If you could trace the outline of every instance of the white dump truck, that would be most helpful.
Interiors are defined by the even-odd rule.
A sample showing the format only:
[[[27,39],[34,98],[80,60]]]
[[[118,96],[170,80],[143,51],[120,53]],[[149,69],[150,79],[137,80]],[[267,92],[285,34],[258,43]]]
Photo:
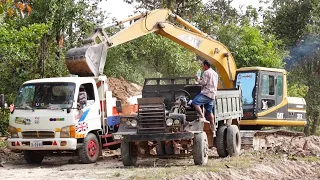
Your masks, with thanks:
[[[31,80],[23,83],[18,93],[10,116],[9,127],[10,136],[8,139],[9,149],[17,151],[22,150],[25,158],[29,164],[41,163],[45,155],[77,153],[83,163],[91,163],[96,161],[103,148],[107,147],[111,149],[115,149],[119,147],[119,141],[114,141],[112,137],[112,133],[117,131],[120,121],[119,114],[116,109],[116,99],[112,97],[112,92],[108,90],[107,80],[106,76],[99,76],[95,77],[70,77],[50,78]]]

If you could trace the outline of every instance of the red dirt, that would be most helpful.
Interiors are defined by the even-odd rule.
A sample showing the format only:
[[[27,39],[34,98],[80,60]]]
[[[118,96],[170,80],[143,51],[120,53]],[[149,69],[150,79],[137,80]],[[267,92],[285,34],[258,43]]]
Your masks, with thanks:
[[[142,87],[136,84],[128,82],[124,78],[120,77],[119,79],[117,78],[109,77],[108,80],[109,90],[113,91],[112,92],[112,95],[118,99],[124,104],[128,104],[128,103],[127,99],[131,96],[135,96],[141,94],[142,88]]]

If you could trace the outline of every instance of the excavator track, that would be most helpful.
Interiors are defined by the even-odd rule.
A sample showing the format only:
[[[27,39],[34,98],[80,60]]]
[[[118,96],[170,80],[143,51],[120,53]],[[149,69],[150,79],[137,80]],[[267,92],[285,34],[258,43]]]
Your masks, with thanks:
[[[274,144],[273,143],[268,141],[268,136],[272,136],[276,138],[279,137],[287,136],[292,137],[304,136],[306,135],[302,132],[292,131],[283,130],[279,130],[275,129],[276,130],[258,130],[260,131],[254,130],[242,130],[240,131],[241,137],[241,143],[242,149],[250,149],[257,150],[273,148]]]

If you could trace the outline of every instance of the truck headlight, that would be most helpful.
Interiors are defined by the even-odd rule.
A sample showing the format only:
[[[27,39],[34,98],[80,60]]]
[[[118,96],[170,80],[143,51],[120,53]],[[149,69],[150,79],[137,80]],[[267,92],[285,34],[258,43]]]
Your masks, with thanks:
[[[180,120],[179,119],[175,119],[174,121],[174,125],[179,125],[180,124]]]
[[[18,134],[18,129],[12,126],[10,126],[9,125],[8,130],[11,136],[11,138],[18,138],[19,137]]]
[[[60,138],[74,138],[75,136],[75,127],[73,124],[72,126],[68,126],[61,128],[60,134]]]
[[[166,125],[168,126],[172,126],[173,124],[173,119],[170,119],[170,118],[166,120]]]
[[[138,126],[137,125],[137,120],[132,120],[131,122],[131,126],[134,127]]]
[[[120,119],[120,123],[123,124],[124,124],[128,127],[137,127],[138,122],[137,121],[136,119],[130,118],[126,118],[124,117]]]

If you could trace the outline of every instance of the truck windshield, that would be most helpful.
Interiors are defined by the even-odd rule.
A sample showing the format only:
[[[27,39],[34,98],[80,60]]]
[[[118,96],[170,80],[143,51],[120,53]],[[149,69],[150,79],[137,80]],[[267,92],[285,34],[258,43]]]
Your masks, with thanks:
[[[35,83],[33,84],[25,84],[21,87],[15,100],[15,107],[18,109],[35,109],[33,108],[40,109],[58,109],[71,108],[73,101],[74,101],[75,85],[74,83]]]
[[[242,73],[238,73],[236,81],[238,85],[240,83],[242,91],[242,101],[243,105],[253,105],[255,94],[256,72],[255,74],[255,72],[240,72]]]

